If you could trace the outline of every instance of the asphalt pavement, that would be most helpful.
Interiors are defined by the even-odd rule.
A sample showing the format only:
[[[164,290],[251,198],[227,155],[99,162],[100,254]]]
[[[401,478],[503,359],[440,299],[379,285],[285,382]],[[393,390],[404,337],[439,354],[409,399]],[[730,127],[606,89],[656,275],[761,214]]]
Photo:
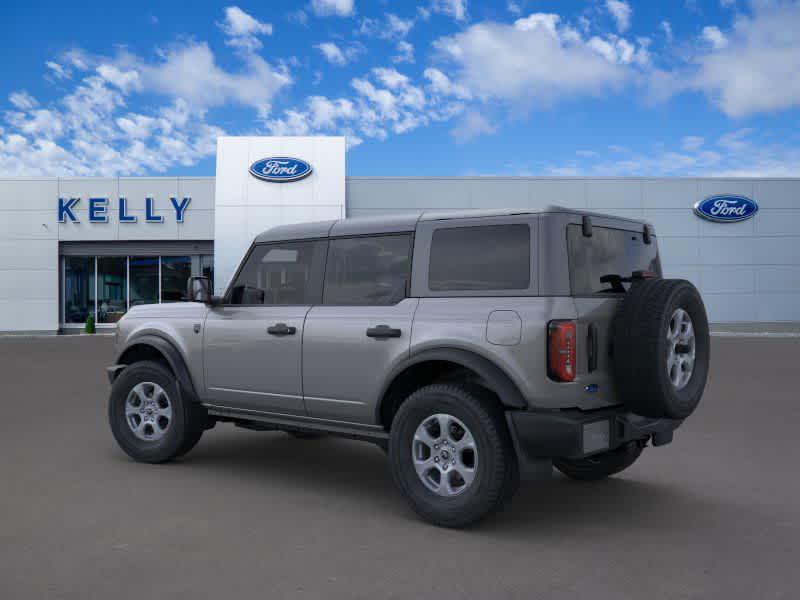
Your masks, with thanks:
[[[112,360],[109,337],[65,337],[55,338],[0,338],[0,599],[57,598],[96,599],[171,598],[394,598],[452,600],[463,598],[518,598],[667,599],[690,598],[795,599],[800,597],[800,435],[800,339],[713,338],[710,385],[698,411],[677,431],[673,445],[647,450],[633,468],[609,480],[591,484],[571,482],[558,475],[544,484],[525,484],[505,511],[472,529],[457,531],[436,528],[419,521],[394,489],[382,450],[369,444],[333,438],[298,440],[278,432],[251,432],[219,424],[182,460],[162,466],[136,464],[118,449],[108,429],[106,411],[108,388],[103,367]]]

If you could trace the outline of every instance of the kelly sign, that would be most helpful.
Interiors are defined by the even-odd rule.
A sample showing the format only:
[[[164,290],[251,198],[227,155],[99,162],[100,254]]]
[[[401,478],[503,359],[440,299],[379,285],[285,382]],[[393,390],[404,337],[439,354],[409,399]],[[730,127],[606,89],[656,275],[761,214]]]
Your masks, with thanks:
[[[110,210],[117,210],[119,223],[137,223],[137,216],[129,213],[128,199],[124,197],[119,197],[114,207],[110,203],[110,199],[105,197],[94,197],[87,200],[88,221],[92,223],[107,223]],[[165,209],[157,206],[153,197],[146,197],[144,201],[144,215],[146,223],[164,223],[164,212],[170,213],[174,212],[176,222],[183,222],[186,211],[191,201],[191,197],[185,197],[180,200],[174,197],[169,198],[171,206]],[[75,212],[81,202],[81,198],[77,197],[58,199],[58,220],[62,223],[70,222],[75,223],[79,222]]]

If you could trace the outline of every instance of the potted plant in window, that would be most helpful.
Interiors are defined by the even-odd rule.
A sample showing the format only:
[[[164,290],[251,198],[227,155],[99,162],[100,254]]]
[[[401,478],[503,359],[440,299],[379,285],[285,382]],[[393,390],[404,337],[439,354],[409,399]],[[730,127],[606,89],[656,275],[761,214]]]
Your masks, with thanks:
[[[94,316],[90,314],[87,318],[85,325],[84,332],[88,334],[92,334],[96,333],[96,330]]]

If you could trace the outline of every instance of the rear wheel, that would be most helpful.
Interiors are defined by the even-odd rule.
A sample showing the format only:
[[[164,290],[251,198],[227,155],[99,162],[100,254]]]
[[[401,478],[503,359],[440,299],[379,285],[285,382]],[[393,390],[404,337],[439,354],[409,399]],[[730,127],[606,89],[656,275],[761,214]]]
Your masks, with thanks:
[[[112,432],[119,446],[130,456],[139,462],[158,463],[165,462],[185,454],[194,447],[201,437],[207,422],[206,410],[181,395],[174,375],[165,367],[157,362],[143,361],[129,366],[123,370],[113,384],[109,402],[109,421]]]
[[[498,509],[513,493],[518,481],[516,458],[501,410],[490,397],[479,389],[459,385],[435,384],[420,388],[404,402],[393,420],[389,445],[390,464],[395,483],[417,513],[426,520],[444,527],[462,527],[477,521]]]
[[[594,481],[602,479],[623,471],[634,463],[639,457],[643,450],[643,445],[638,442],[631,442],[615,450],[581,459],[554,459],[554,466],[565,475],[575,480],[588,481]]]

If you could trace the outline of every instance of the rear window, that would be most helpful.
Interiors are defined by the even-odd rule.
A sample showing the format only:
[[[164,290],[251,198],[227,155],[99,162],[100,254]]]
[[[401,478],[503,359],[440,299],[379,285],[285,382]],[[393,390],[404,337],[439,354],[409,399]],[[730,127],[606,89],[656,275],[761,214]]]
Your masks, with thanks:
[[[605,275],[617,275],[628,278],[635,270],[650,271],[661,274],[660,261],[656,243],[644,244],[641,233],[618,229],[593,226],[592,237],[583,237],[581,225],[571,225],[567,227],[571,289],[573,295],[583,295],[601,293],[610,293],[614,291],[611,283],[603,283],[599,280]],[[627,288],[629,284],[622,284]]]
[[[524,290],[530,288],[530,227],[525,224],[510,224],[436,229],[432,237],[429,270],[429,290],[434,291],[493,290]]]

